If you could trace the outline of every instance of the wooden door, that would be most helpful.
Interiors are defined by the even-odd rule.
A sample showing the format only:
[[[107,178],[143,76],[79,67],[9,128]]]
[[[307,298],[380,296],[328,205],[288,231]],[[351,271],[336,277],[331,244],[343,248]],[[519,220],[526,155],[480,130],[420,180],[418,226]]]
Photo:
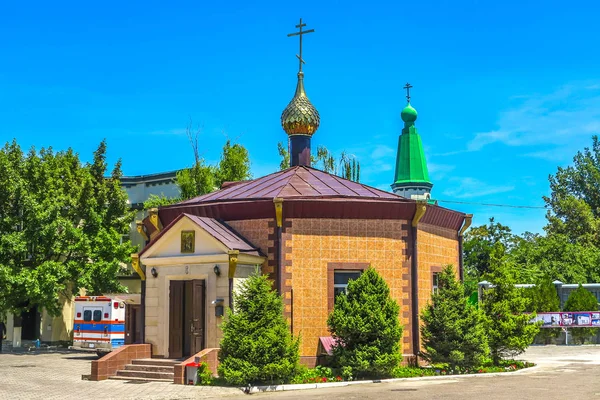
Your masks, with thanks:
[[[205,280],[194,280],[192,283],[192,327],[191,350],[191,354],[196,354],[205,348],[205,334],[204,330],[205,320]]]
[[[141,336],[141,306],[138,304],[126,304],[125,331],[126,332],[125,339],[125,344],[130,344],[139,343]]]
[[[183,357],[183,340],[184,334],[183,330],[184,326],[183,314],[184,292],[184,281],[170,281],[170,288],[169,319],[169,358],[179,358]]]

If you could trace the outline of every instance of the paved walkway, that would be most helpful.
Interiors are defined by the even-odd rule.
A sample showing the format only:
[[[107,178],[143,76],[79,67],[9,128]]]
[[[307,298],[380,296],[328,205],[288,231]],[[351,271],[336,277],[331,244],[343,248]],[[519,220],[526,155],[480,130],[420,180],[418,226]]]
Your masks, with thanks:
[[[65,352],[61,353],[49,353],[45,352],[40,354],[24,353],[0,354],[0,400],[42,399],[53,400],[73,399],[82,400],[92,399],[96,400],[113,399],[150,399],[154,400],[163,399],[186,399],[219,398],[231,396],[246,396],[237,389],[226,388],[176,385],[162,382],[142,383],[130,383],[126,381],[108,380],[99,382],[85,381],[81,379],[81,375],[90,373],[90,361],[97,358],[84,353]]]
[[[350,399],[435,399],[486,400],[519,398],[524,399],[562,400],[571,398],[586,399],[600,398],[600,346],[534,346],[520,358],[535,362],[540,366],[514,374],[495,376],[462,377],[447,379],[402,381],[397,383],[371,384],[337,388],[256,394],[251,397],[266,398],[320,399],[329,400],[337,398]],[[41,399],[75,399],[79,400],[130,399],[189,399],[239,397],[246,396],[237,389],[229,388],[185,386],[159,382],[137,384],[112,380],[99,382],[83,381],[81,375],[90,373],[90,361],[96,358],[87,354],[69,352],[45,353],[37,354],[28,353],[14,354],[0,354],[0,400]]]
[[[525,354],[518,358],[535,362],[539,366],[514,373],[508,373],[496,376],[482,374],[474,377],[460,377],[448,379],[422,380],[408,380],[392,383],[369,384],[327,389],[321,389],[287,392],[264,393],[252,395],[261,400],[294,399],[329,400],[333,399],[380,400],[394,399],[411,400],[435,399],[444,400],[472,400],[529,399],[533,400],[600,399],[600,346],[533,346]]]

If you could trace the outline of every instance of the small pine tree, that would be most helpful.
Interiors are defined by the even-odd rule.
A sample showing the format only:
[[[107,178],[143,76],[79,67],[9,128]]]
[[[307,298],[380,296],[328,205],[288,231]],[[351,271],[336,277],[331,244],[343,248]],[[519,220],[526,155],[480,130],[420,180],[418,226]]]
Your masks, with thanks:
[[[531,289],[532,299],[531,311],[536,312],[556,312],[560,310],[560,301],[555,286],[549,278],[543,278]],[[549,344],[552,338],[556,338],[560,335],[561,329],[559,328],[541,328],[538,337],[542,339],[545,344]]]
[[[580,284],[579,287],[570,294],[564,307],[564,312],[589,311],[594,311],[598,310],[598,301],[594,295]],[[598,328],[574,328],[570,330],[574,339],[578,341],[580,344],[584,344],[586,338],[595,334]]]
[[[515,287],[514,274],[514,268],[506,262],[501,246],[497,246],[492,252],[491,263],[491,272],[486,279],[494,283],[493,287],[485,291],[482,306],[486,319],[485,326],[492,359],[497,366],[503,358],[513,358],[522,353],[529,346],[540,329],[538,325],[530,323],[533,315],[525,313],[528,300],[522,296],[520,291]]]
[[[346,294],[341,294],[336,297],[334,308],[328,319],[329,329],[336,343],[333,349],[333,361],[335,366],[342,367],[345,376],[351,375],[356,378],[365,377],[380,377],[391,376],[393,369],[398,366],[402,358],[400,344],[402,329],[399,319],[399,306],[390,296],[390,291],[385,281],[373,268],[368,268],[358,279],[349,281]]]
[[[219,356],[220,363],[218,369],[219,374],[227,383],[235,385],[244,385],[249,383],[266,382],[270,383],[287,382],[296,374],[299,364],[299,339],[292,336],[287,322],[283,315],[283,302],[281,297],[272,289],[272,285],[267,276],[256,274],[251,276],[241,284],[239,292],[234,295],[234,312],[228,311],[227,318],[222,325],[223,336]]]
[[[439,274],[439,288],[437,293],[433,293],[431,300],[421,314],[421,333],[424,350],[421,354],[422,358],[431,363],[446,363],[453,371],[456,367],[471,368],[482,365],[489,352],[484,329],[481,311],[469,304],[467,299],[464,295],[464,287],[456,278],[454,268],[450,264]]]

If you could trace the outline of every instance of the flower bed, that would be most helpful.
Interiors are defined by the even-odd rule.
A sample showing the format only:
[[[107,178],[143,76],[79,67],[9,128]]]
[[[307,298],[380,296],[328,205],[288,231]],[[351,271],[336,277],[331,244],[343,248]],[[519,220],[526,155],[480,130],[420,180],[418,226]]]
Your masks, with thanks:
[[[304,368],[292,379],[291,383],[296,384],[315,383],[338,382],[343,381],[342,377],[334,374],[333,370],[330,368],[321,366],[317,366],[316,368],[312,369]]]
[[[445,365],[434,365],[427,367],[399,367],[394,370],[394,378],[404,378],[430,376],[449,375],[477,374],[510,372],[534,366],[535,364],[523,361],[507,360],[502,362],[500,366],[496,366],[489,364],[475,368],[458,368],[452,369]]]

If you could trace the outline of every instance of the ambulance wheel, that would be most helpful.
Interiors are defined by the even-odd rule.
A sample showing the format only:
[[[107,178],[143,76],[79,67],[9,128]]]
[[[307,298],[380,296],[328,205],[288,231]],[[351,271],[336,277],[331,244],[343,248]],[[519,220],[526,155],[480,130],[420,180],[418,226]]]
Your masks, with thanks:
[[[96,353],[100,359],[101,358],[111,352],[110,351],[110,350],[101,349],[97,349],[96,352]]]

